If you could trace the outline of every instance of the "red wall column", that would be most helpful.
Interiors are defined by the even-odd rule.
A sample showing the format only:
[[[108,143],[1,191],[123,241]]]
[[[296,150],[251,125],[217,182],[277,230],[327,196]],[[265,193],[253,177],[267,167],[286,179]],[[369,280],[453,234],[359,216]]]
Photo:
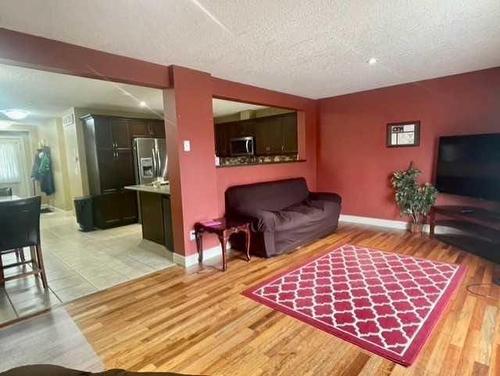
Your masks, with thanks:
[[[216,172],[214,159],[215,147],[212,102],[212,91],[211,76],[206,73],[172,65],[170,77],[173,83],[173,89],[165,90],[164,95],[167,138],[169,176],[171,181],[172,209],[174,225],[174,243],[175,252],[182,255],[189,255],[196,251],[195,242],[191,241],[189,234],[195,222],[204,219],[218,217],[218,202]],[[191,151],[184,151],[184,141],[190,141]]]

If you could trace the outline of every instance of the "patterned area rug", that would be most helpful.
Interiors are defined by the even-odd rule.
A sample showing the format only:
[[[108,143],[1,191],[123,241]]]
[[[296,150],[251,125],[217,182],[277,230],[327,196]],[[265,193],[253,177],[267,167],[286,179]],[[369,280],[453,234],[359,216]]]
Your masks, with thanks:
[[[465,274],[465,267],[456,265],[437,262],[350,245],[345,245],[294,269],[280,274],[243,292],[245,296],[298,319],[374,353],[406,366],[413,362]]]

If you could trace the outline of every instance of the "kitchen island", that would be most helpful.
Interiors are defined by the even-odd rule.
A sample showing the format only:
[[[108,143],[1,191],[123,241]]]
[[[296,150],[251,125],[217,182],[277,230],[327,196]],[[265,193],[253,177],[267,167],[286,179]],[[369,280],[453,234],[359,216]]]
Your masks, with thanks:
[[[142,227],[143,238],[165,246],[168,250],[173,251],[173,244],[172,221],[170,195],[170,185],[163,185],[157,188],[149,184],[147,185],[138,185],[124,186],[125,189],[138,192],[139,208]]]

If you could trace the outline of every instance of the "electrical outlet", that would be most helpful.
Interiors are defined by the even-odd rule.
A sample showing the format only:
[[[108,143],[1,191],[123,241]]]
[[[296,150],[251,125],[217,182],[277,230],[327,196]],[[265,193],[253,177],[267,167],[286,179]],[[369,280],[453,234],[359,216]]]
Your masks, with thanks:
[[[189,234],[190,236],[190,240],[193,241],[196,239],[195,235],[195,231],[193,230],[191,230]]]

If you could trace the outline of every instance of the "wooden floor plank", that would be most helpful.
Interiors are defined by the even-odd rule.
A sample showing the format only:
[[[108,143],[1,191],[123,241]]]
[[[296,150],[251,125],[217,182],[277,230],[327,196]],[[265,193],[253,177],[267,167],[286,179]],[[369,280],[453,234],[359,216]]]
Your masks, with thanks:
[[[107,367],[121,367],[141,371],[169,371],[215,375],[441,375],[494,374],[499,365],[500,333],[500,307],[498,299],[473,295],[467,291],[466,286],[473,283],[489,283],[495,265],[483,259],[424,236],[416,236],[405,232],[353,225],[343,225],[335,234],[289,254],[270,259],[253,258],[249,264],[236,255],[230,258],[228,271],[224,273],[210,266],[188,271],[178,268],[172,268],[82,299],[67,305],[68,311]],[[347,243],[446,262],[457,262],[468,267],[467,275],[414,365],[408,368],[402,367],[240,295],[242,291],[279,272],[301,264],[312,257],[317,257],[340,245]],[[485,290],[494,296],[499,296],[498,286],[487,286]]]

